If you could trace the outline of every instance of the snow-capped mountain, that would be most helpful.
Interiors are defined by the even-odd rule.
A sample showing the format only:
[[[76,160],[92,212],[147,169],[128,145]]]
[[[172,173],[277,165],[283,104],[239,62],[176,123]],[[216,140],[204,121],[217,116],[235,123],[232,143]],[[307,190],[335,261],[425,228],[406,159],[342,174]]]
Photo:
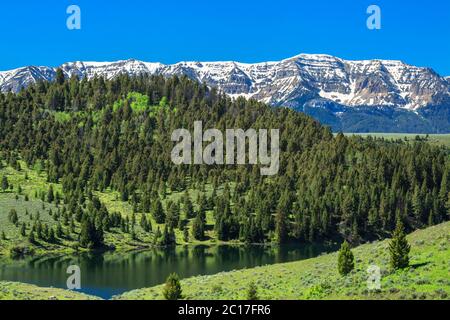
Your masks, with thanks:
[[[148,74],[161,74],[165,76],[182,75],[218,88],[232,97],[242,96],[259,100],[275,106],[284,106],[303,111],[311,107],[331,109],[329,104],[333,105],[332,116],[342,118],[342,114],[351,110],[373,110],[385,108],[416,113],[420,110],[434,106],[448,105],[450,100],[450,77],[442,77],[429,68],[411,66],[400,61],[386,60],[372,60],[350,61],[328,55],[316,54],[302,54],[280,61],[249,64],[236,62],[182,62],[171,65],[130,60],[111,62],[76,62],[66,63],[60,66],[68,78],[75,74],[81,78],[86,77],[90,79],[96,75],[110,79],[122,73],[131,75]],[[40,80],[54,80],[57,68],[45,67],[26,67],[0,73],[0,90],[18,92],[21,88]]]

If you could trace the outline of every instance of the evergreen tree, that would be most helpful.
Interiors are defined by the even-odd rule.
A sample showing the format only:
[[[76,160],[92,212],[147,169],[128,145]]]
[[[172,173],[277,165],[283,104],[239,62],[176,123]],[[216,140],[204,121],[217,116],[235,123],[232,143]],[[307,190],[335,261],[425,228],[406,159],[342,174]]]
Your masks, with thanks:
[[[204,222],[199,213],[197,215],[193,222],[192,227],[192,237],[198,240],[203,240],[204,238],[205,227]]]
[[[170,201],[171,202],[168,202],[167,206],[166,225],[167,223],[169,227],[173,228],[177,227],[180,220],[179,212],[179,208],[178,204]]]
[[[55,243],[56,241],[54,230],[53,228],[50,228],[48,232],[48,240],[46,240],[50,243]]]
[[[26,224],[24,223],[23,222],[21,226],[21,230],[20,232],[23,237],[26,236]]]
[[[168,276],[165,285],[163,289],[163,295],[166,300],[178,300],[183,298],[181,286],[178,275],[175,273],[173,273]]]
[[[62,238],[64,233],[63,234],[63,230],[62,227],[60,223],[58,223],[57,226],[56,231],[56,235],[58,238]]]
[[[393,270],[397,270],[407,268],[409,265],[409,258],[410,246],[406,238],[402,221],[397,221],[397,224],[393,234],[393,238],[391,240],[389,244],[390,260],[390,265]]]
[[[13,224],[16,225],[18,224],[18,219],[19,221],[18,217],[17,212],[15,209],[11,209],[8,216],[9,221]]]
[[[339,274],[343,275],[344,276],[351,272],[354,268],[354,257],[349,245],[347,241],[344,241],[339,251],[338,256],[338,268]]]
[[[63,70],[60,68],[58,68],[56,74],[56,82],[59,86],[60,85],[64,84],[65,78]]]
[[[439,199],[444,203],[446,202],[448,193],[450,192],[450,176],[449,178],[450,172],[450,167],[449,169],[445,169],[442,177],[441,184],[439,192]]]
[[[279,243],[283,243],[286,241],[288,233],[287,228],[287,218],[283,212],[282,211],[278,211],[276,215],[276,241]]]
[[[413,195],[412,199],[412,203],[413,211],[414,215],[419,222],[421,222],[424,216],[424,201],[422,193],[420,188],[416,185]]]
[[[140,222],[141,228],[146,232],[150,232],[151,230],[151,225],[147,219],[147,218],[145,214],[142,214]]]
[[[189,242],[189,232],[187,226],[184,226],[183,231],[183,238],[184,242],[187,242],[185,243]]]
[[[161,246],[168,246],[175,245],[176,243],[175,235],[174,232],[173,228],[169,227],[170,226],[165,225],[161,238],[158,244]]]
[[[80,246],[91,249],[103,246],[103,232],[99,227],[98,230],[92,220],[88,216],[82,220],[81,229],[79,240]]]
[[[447,198],[446,207],[447,213],[447,217],[450,218],[450,193],[449,191]]]
[[[8,191],[9,185],[9,184],[8,180],[6,176],[3,176],[2,178],[1,187],[4,193],[7,189]]]
[[[35,244],[36,242],[34,232],[32,229],[29,235],[28,240],[31,244]]]
[[[156,222],[156,223],[161,224],[165,222],[166,216],[161,201],[158,199],[157,199],[153,202],[152,207],[152,214]]]
[[[162,235],[160,229],[160,227],[158,226],[155,232],[153,242],[156,246],[158,243],[158,242]]]
[[[195,215],[194,208],[189,196],[190,195],[186,192],[184,195],[183,200],[183,209],[186,221],[187,220],[193,218]]]
[[[50,186],[47,193],[47,202],[52,203],[54,200],[54,194],[53,187],[51,184]]]

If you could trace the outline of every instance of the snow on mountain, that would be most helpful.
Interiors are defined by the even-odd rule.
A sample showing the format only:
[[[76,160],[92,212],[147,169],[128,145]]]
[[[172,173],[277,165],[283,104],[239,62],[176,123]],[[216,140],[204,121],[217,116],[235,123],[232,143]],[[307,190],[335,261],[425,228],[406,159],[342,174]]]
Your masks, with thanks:
[[[317,100],[330,101],[347,107],[368,106],[385,106],[413,110],[447,101],[450,95],[450,77],[445,78],[440,76],[430,68],[415,67],[399,61],[383,60],[372,60],[350,61],[323,54],[301,54],[294,57],[280,61],[249,64],[236,62],[182,62],[171,65],[166,65],[159,63],[149,63],[136,60],[126,60],[114,62],[75,62],[65,63],[60,67],[68,77],[75,74],[81,78],[86,77],[90,79],[96,75],[111,79],[122,73],[131,75],[148,74],[161,74],[165,76],[185,75],[194,80],[204,82],[210,86],[215,86],[232,97],[243,96],[256,99],[277,106],[284,106],[299,108],[307,102]],[[55,78],[56,68],[44,67],[26,67],[0,73],[0,90],[17,92],[21,89],[39,80],[51,81]]]

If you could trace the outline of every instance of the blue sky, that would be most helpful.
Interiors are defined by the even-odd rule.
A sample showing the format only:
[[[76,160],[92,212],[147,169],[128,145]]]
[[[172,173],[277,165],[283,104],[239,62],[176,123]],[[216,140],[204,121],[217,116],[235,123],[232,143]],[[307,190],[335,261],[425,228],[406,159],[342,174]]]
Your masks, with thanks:
[[[411,64],[431,67],[443,75],[450,75],[450,0],[419,1],[415,0],[342,0],[338,1],[324,0],[260,0],[256,1],[234,0],[219,1],[209,0],[174,1],[134,0],[121,1],[91,0],[0,1],[0,32],[2,45],[0,49],[0,71],[27,65],[59,65],[64,62],[77,60],[106,61],[133,58],[149,61],[168,63],[189,60],[211,61],[220,60],[235,60],[245,62],[254,62],[283,59],[300,53],[326,53],[348,59],[399,59]],[[70,31],[66,26],[66,7],[76,3],[81,9],[82,29]],[[374,3],[381,8],[381,30],[369,30],[366,26],[366,8]]]

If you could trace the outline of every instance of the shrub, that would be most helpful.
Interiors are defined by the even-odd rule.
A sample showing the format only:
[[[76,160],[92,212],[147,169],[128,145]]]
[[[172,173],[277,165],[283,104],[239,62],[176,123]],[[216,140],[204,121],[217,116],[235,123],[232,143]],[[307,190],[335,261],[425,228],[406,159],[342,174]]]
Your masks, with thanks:
[[[247,300],[256,300],[260,299],[258,297],[257,288],[254,282],[253,281],[249,283],[247,290]]]

